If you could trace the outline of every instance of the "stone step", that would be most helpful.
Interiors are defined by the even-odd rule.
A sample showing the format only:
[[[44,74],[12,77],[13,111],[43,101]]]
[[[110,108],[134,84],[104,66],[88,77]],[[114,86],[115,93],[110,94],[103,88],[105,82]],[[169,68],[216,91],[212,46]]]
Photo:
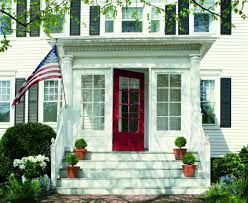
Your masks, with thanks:
[[[182,161],[175,161],[177,160],[169,161],[100,161],[86,160],[82,160],[84,161],[79,161],[76,166],[80,166],[81,169],[181,169],[183,164]],[[67,164],[64,160],[62,163],[62,168],[66,168]],[[195,164],[197,165],[197,169],[201,169],[200,162],[196,162]]]
[[[58,179],[57,184],[58,187],[63,186],[61,187],[72,188],[88,188],[110,189],[137,188],[135,189],[143,188],[147,188],[145,189],[152,188],[177,187],[197,187],[201,188],[201,186],[206,186],[206,182],[205,179],[201,178],[197,178],[193,177],[195,178],[148,178],[150,179],[144,178],[114,178],[116,179],[108,178],[77,178],[73,179],[65,178]]]
[[[182,169],[173,169],[175,170],[167,169],[142,169],[144,170],[136,169],[85,169],[81,169],[79,173],[79,178],[130,178],[182,178],[184,177]],[[61,178],[65,178],[67,177],[67,173],[66,169],[61,169],[59,173],[59,177]],[[196,177],[202,178],[204,177],[203,172],[202,170],[196,170],[195,178]]]
[[[107,195],[111,194],[118,195],[156,195],[161,194],[165,195],[170,194],[200,194],[206,191],[208,187],[172,187],[154,188],[144,189],[146,188],[142,188],[136,189],[138,188],[133,188],[117,189],[119,188],[113,189],[107,189],[99,188],[101,189],[89,188],[83,188],[77,187],[73,188],[67,187],[57,187],[57,192],[60,194],[76,195],[91,194],[96,195],[94,194],[103,195]]]
[[[88,152],[86,158],[86,160],[109,161],[130,161],[134,160],[143,161],[157,161],[162,160],[160,161],[169,160],[175,160],[174,154],[173,153],[169,153],[163,152],[165,153],[159,152],[128,152],[124,151],[126,152]],[[199,160],[198,154],[196,153],[193,154],[196,156],[197,160]],[[70,153],[72,152],[67,152],[67,154]]]

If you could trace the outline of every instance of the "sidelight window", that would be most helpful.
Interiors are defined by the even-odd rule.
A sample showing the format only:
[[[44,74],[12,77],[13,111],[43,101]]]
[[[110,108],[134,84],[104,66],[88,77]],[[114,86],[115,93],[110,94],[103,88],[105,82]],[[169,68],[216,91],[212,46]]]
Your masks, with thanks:
[[[158,74],[157,77],[157,130],[181,130],[181,75],[177,74]]]

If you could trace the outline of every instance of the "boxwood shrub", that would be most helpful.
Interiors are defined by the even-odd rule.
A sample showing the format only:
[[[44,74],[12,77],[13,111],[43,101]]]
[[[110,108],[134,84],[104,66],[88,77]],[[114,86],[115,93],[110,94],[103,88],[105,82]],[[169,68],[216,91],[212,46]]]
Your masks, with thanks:
[[[15,126],[8,128],[1,139],[0,146],[0,164],[0,174],[1,178],[7,178],[15,170],[13,166],[13,159],[20,159],[25,156],[36,155],[40,154],[44,155],[50,159],[50,147],[52,138],[56,137],[55,131],[49,126],[39,123],[28,123],[24,124],[19,124]],[[49,162],[46,172],[50,176],[50,164]]]

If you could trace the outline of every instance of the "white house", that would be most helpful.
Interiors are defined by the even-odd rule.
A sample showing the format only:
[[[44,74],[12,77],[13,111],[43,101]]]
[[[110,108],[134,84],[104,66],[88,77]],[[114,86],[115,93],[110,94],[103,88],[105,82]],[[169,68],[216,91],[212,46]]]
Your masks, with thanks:
[[[178,22],[174,14],[189,6],[188,1],[153,1],[156,6],[165,9],[165,14],[157,12],[156,8],[138,3],[131,4],[128,8],[118,8],[116,19],[100,13],[100,7],[95,5],[89,6],[77,0],[73,0],[70,15],[59,17],[63,23],[54,29],[53,37],[57,39],[51,43],[42,30],[34,30],[29,34],[17,32],[9,33],[11,45],[8,51],[0,54],[0,136],[9,127],[22,122],[41,122],[52,126],[57,132],[57,137],[51,148],[52,180],[59,193],[70,194],[195,194],[203,192],[210,184],[210,157],[222,156],[229,151],[238,152],[248,141],[246,134],[248,127],[247,110],[248,94],[247,86],[248,68],[248,22],[233,14],[227,15],[222,21],[216,20],[207,12],[201,12],[196,7],[194,15],[180,16]],[[23,82],[48,52],[56,42],[62,62],[65,98],[61,97],[61,82],[55,79],[41,82],[29,91],[24,100],[13,109],[10,105]],[[87,140],[89,153],[87,160],[79,163],[81,167],[80,178],[72,180],[65,177],[65,164],[63,158],[66,150],[73,150],[74,141],[79,138]],[[174,140],[178,136],[185,136],[188,142],[186,147],[197,155],[198,165],[196,178],[183,178],[180,161],[175,161],[173,157]],[[18,5],[18,1],[12,4],[13,9],[20,13],[29,6],[29,0],[24,7]],[[230,0],[223,0],[218,12],[229,8]],[[15,27],[15,23],[0,15],[0,22]],[[133,16],[134,11],[138,13],[138,21]],[[232,22],[236,27],[227,26]],[[67,105],[60,105],[65,100]],[[40,6],[45,7],[43,0]],[[79,18],[79,24],[74,18]],[[209,1],[207,6],[214,2]],[[180,27],[177,22],[183,23]]]

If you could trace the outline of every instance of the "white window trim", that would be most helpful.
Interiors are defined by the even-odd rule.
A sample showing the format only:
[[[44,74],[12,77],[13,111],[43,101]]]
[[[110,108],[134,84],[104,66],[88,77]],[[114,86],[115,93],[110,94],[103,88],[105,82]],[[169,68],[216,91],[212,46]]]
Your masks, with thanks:
[[[211,73],[204,73],[206,74],[201,73],[201,80],[214,80],[215,82],[215,114],[215,124],[204,124],[202,123],[203,128],[206,129],[215,129],[219,127],[220,125],[220,75],[217,73],[213,73],[213,72]]]
[[[14,109],[11,105],[15,97],[15,77],[0,76],[0,81],[5,80],[11,81],[10,82],[10,121],[8,122],[0,122],[1,129],[2,128],[6,128],[10,127],[14,125],[15,115],[15,107]]]

